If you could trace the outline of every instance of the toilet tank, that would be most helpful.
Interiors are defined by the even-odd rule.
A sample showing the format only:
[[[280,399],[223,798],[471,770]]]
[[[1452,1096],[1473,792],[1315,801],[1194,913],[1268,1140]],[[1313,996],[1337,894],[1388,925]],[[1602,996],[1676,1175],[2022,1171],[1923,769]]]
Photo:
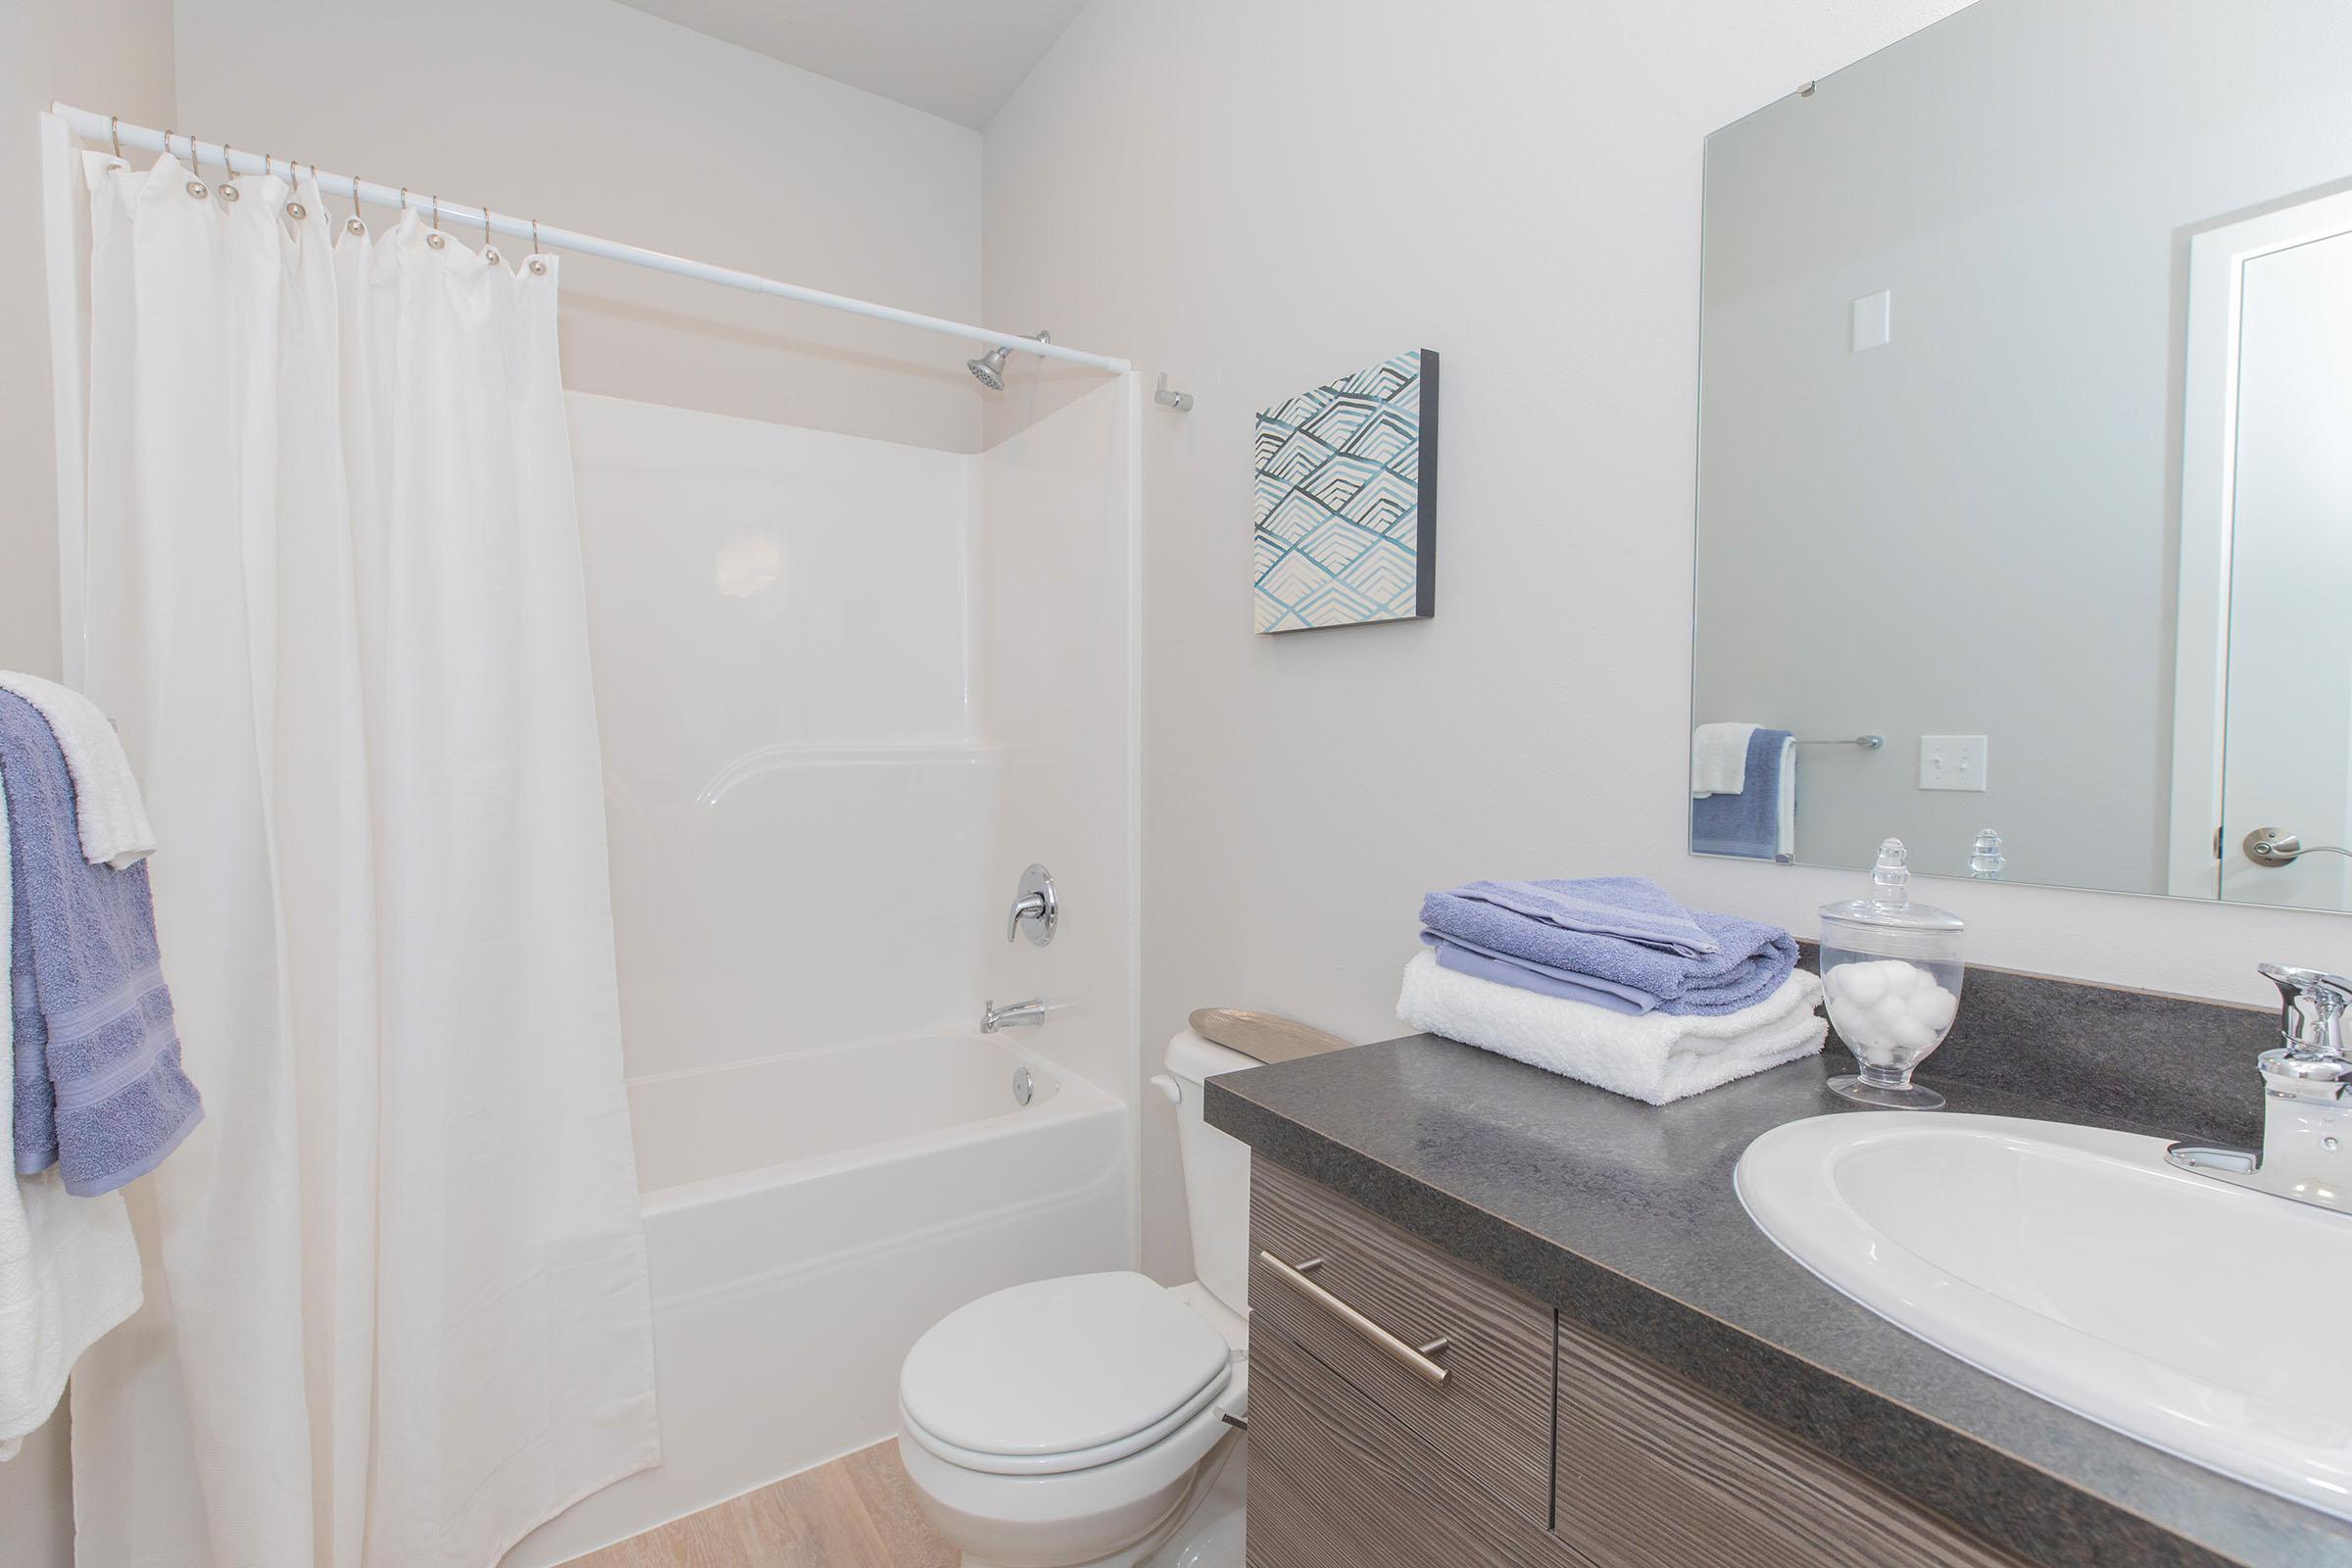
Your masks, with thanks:
[[[1180,1090],[1177,1110],[1180,1151],[1196,1270],[1199,1280],[1228,1308],[1245,1317],[1248,1309],[1250,1147],[1205,1122],[1202,1083],[1208,1076],[1259,1065],[1252,1058],[1217,1045],[1187,1028],[1170,1039],[1165,1068]]]

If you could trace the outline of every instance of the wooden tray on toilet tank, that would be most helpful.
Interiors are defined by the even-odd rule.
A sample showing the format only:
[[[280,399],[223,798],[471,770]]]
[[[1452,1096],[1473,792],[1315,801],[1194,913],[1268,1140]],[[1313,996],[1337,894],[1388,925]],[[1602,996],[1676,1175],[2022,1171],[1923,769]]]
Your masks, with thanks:
[[[1293,1019],[1270,1013],[1226,1008],[1202,1008],[1192,1011],[1187,1022],[1194,1032],[1214,1043],[1250,1056],[1262,1063],[1271,1064],[1339,1050],[1351,1049],[1351,1043]]]

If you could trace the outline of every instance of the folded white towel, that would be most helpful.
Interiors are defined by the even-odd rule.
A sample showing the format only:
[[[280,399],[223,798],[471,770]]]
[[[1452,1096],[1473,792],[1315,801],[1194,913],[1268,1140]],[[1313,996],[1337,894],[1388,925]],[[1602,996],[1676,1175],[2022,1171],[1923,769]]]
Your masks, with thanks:
[[[132,1314],[142,1302],[141,1264],[126,1209],[119,1191],[87,1199],[68,1195],[56,1168],[28,1178],[13,1176],[13,1011],[0,992],[0,1461],[15,1456],[24,1436],[43,1424],[57,1405],[74,1364],[92,1343]],[[11,949],[13,908],[4,786],[0,783],[0,970]]]
[[[1589,1004],[1535,993],[1443,968],[1426,949],[1406,966],[1396,1016],[1409,1025],[1653,1104],[1662,1104],[1822,1051],[1828,1024],[1813,1010],[1823,997],[1819,977],[1799,969],[1766,1001],[1733,1013],[1710,1016],[1683,1016],[1654,1012],[1632,1018]]]
[[[152,854],[157,847],[136,779],[114,727],[102,710],[83,695],[60,684],[19,672],[0,670],[0,688],[23,698],[41,713],[58,741],[74,787],[78,836],[85,860],[122,870]]]
[[[1694,727],[1691,744],[1691,796],[1699,800],[1714,794],[1740,794],[1744,789],[1746,757],[1756,724],[1726,722],[1702,724]]]

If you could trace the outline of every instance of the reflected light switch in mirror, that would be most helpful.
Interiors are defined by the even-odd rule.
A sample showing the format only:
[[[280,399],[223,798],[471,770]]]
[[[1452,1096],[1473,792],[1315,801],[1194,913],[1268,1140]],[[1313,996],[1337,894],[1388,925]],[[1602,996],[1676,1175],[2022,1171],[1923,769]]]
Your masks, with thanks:
[[[1984,736],[1925,736],[1920,737],[1919,787],[1923,790],[1983,792],[1985,788],[1987,738]]]
[[[1883,290],[1869,296],[1854,300],[1851,307],[1851,349],[1856,353],[1887,345],[1890,341],[1890,291]]]

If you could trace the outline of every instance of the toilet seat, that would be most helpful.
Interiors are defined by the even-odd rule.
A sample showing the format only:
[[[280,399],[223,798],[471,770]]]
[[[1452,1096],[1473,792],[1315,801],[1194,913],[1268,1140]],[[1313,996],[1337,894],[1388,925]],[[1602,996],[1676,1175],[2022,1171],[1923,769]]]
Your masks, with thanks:
[[[982,1475],[1054,1476],[1109,1464],[1154,1446],[1197,1419],[1234,1381],[1234,1352],[1218,1330],[1170,1291],[1141,1274],[1123,1271],[1032,1282],[984,1297],[941,1320],[916,1343],[902,1370],[899,1404],[908,1439],[950,1465]]]

